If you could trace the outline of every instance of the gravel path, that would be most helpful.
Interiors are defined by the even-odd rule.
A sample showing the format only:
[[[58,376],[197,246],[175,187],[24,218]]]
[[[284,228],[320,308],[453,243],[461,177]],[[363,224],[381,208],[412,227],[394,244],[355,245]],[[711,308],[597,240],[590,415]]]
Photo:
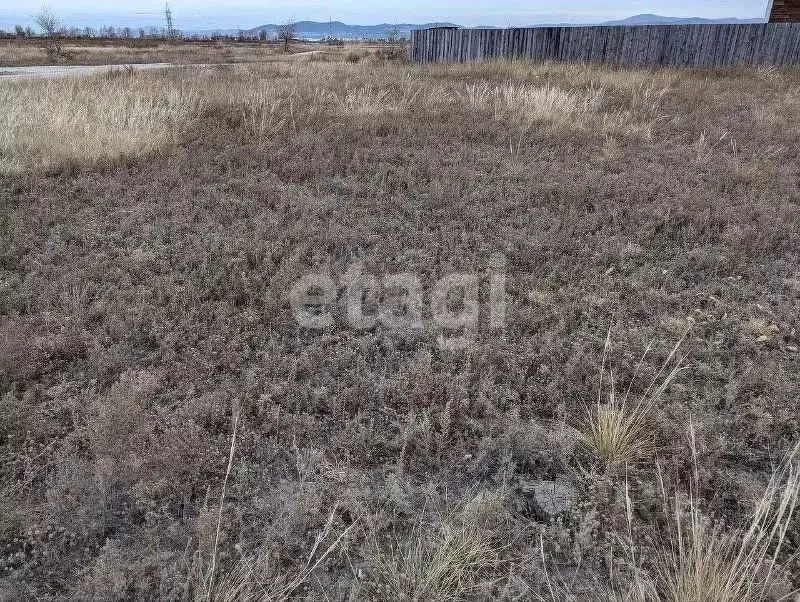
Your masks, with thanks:
[[[81,66],[40,66],[18,67],[0,67],[0,81],[7,79],[34,78],[41,78],[71,76],[80,75],[90,75],[105,72],[112,68],[120,69],[129,67],[138,70],[144,70],[166,68],[174,65],[168,63],[150,63],[146,64]]]
[[[179,66],[172,63],[146,63],[141,64],[100,65],[86,66],[38,66],[16,67],[0,67],[0,81],[7,79],[36,78],[45,78],[96,74],[103,73],[112,68],[121,69],[129,67],[138,70],[158,69]],[[288,60],[295,60],[324,52],[320,50],[314,50],[287,55]],[[190,66],[199,67],[214,66],[203,64],[191,64]],[[234,63],[221,63],[221,65]]]

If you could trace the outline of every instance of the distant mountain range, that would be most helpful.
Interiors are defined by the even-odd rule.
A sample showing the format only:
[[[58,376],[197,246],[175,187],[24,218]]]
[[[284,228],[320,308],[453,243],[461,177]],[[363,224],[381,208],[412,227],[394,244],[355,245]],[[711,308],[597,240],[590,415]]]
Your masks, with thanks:
[[[297,33],[297,37],[307,39],[316,39],[330,37],[345,39],[376,39],[385,38],[392,30],[396,30],[407,38],[412,30],[425,29],[435,27],[459,27],[451,23],[401,24],[393,24],[385,23],[371,26],[357,25],[349,25],[338,21],[326,22],[301,21],[293,24]],[[245,32],[252,35],[264,31],[274,36],[279,26],[275,24],[267,24],[252,29]]]
[[[413,30],[435,27],[461,27],[450,22],[417,24],[402,23],[398,24],[385,23],[371,26],[345,24],[339,21],[327,22],[301,21],[294,24],[298,37],[306,39],[318,39],[329,37],[344,39],[375,39],[386,38],[389,32],[394,29],[407,38]],[[765,19],[740,19],[734,18],[712,19],[667,17],[651,14],[641,14],[621,20],[604,22],[598,25],[674,25],[697,24],[742,24],[763,23]],[[275,24],[266,24],[246,31],[247,34],[256,35],[262,30],[274,37],[279,25]],[[561,23],[537,24],[531,27],[591,25],[589,24]],[[499,29],[493,26],[478,26],[489,29]]]
[[[604,25],[616,26],[623,25],[677,25],[700,24],[747,24],[764,23],[765,19],[761,18],[753,19],[743,19],[731,18],[715,19],[667,17],[651,14],[641,14],[617,21],[610,21],[601,24]]]

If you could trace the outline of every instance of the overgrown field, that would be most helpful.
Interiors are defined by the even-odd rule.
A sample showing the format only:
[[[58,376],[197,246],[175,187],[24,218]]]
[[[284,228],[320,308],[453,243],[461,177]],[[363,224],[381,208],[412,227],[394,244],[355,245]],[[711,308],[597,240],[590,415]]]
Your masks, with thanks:
[[[0,39],[0,68],[7,67],[61,64],[88,65],[127,64],[161,62],[195,64],[211,64],[269,60],[280,57],[285,58],[281,44],[222,42],[190,42],[170,43],[162,41],[134,39],[126,40],[64,40],[61,44],[63,53],[55,59],[48,51],[46,40],[39,38],[22,39]],[[314,46],[302,42],[291,45],[291,52],[296,53],[313,50]]]
[[[344,59],[322,55],[299,61],[150,72],[111,71],[102,77],[0,83],[0,599],[496,599],[733,600],[781,599],[800,587],[800,524],[793,514],[800,486],[800,241],[800,74],[796,70],[676,71],[507,63],[422,67],[382,62],[363,54]],[[460,349],[441,345],[442,329],[425,316],[422,329],[351,328],[343,297],[332,307],[333,323],[322,332],[299,326],[288,293],[303,276],[326,271],[339,285],[354,261],[379,278],[408,272],[419,278],[427,299],[436,280],[457,273],[480,275],[481,323]],[[488,277],[504,257],[507,306],[502,328],[486,325]]]

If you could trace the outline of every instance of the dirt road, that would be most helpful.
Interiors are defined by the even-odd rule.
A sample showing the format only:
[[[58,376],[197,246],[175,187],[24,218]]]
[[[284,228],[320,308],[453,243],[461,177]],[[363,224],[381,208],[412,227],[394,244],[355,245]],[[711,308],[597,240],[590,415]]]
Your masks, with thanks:
[[[2,67],[0,67],[0,80],[28,78],[40,78],[89,75],[103,73],[112,68],[117,69],[132,68],[138,70],[160,69],[179,65],[172,63],[146,63],[138,64],[67,66],[63,65],[53,66]],[[295,60],[308,57],[324,51],[314,50],[287,55],[286,59]],[[212,66],[208,64],[193,64],[190,66],[199,67]],[[220,63],[224,64],[234,64],[232,63]]]
[[[112,68],[117,69],[121,69],[132,68],[138,70],[158,69],[173,66],[171,63],[148,63],[146,64],[114,65],[82,66],[41,66],[19,67],[0,67],[0,81],[7,79],[34,78],[61,77],[65,76],[88,75],[103,73]]]

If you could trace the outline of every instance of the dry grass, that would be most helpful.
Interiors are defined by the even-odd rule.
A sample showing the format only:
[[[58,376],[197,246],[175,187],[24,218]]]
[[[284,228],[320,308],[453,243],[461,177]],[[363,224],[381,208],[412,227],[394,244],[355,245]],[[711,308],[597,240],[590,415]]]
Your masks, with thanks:
[[[472,108],[484,111],[491,111],[496,119],[512,118],[523,123],[534,124],[541,122],[551,123],[559,127],[578,127],[585,126],[591,117],[598,113],[603,101],[603,89],[590,87],[580,92],[569,91],[549,85],[538,87],[522,84],[507,83],[501,86],[492,87],[485,82],[478,84],[468,84],[465,93],[465,100]]]
[[[377,597],[389,600],[436,600],[449,601],[462,600],[474,594],[482,583],[501,573],[503,543],[487,524],[502,510],[502,494],[497,492],[479,494],[461,509],[431,523],[426,512],[414,521],[411,532],[392,542],[384,549],[375,543],[374,560],[378,586]]]
[[[63,50],[65,56],[60,59],[60,64],[85,65],[114,65],[134,63],[212,64],[227,63],[254,62],[283,58],[282,48],[278,45],[268,45],[252,43],[212,42],[185,42],[173,45],[164,42],[136,40],[111,42],[98,40],[84,40],[64,43]],[[47,65],[54,63],[52,57],[48,56],[45,44],[40,40],[0,40],[0,67]],[[297,44],[292,47],[292,53],[308,52],[316,47],[306,44]]]
[[[0,82],[2,169],[0,173],[0,560],[0,599],[478,598],[571,600],[687,598],[717,587],[718,596],[778,597],[800,587],[795,555],[800,537],[796,514],[797,454],[773,476],[773,458],[796,446],[800,408],[798,360],[800,75],[794,70],[676,71],[517,63],[412,66],[369,56],[348,64],[345,51],[251,64],[46,81]],[[287,293],[301,277],[325,269],[339,282],[355,259],[375,276],[416,273],[426,290],[448,273],[479,273],[483,297],[493,254],[507,258],[507,320],[502,332],[480,326],[464,350],[441,349],[435,323],[410,332],[349,329],[337,304],[334,327],[320,334],[301,328],[293,318]],[[566,491],[563,508],[531,498],[555,483]],[[688,320],[695,324],[680,346],[689,367],[676,379],[674,342],[684,336]],[[691,503],[664,505],[665,491],[688,491]],[[688,423],[695,424],[696,458],[686,449]],[[572,426],[586,416],[589,400],[583,446]],[[614,323],[613,363],[608,345],[608,324]],[[233,456],[230,428],[240,415]]]
[[[200,583],[196,590],[196,601],[233,602],[281,602],[291,599],[297,592],[325,562],[328,557],[337,552],[356,523],[352,524],[345,528],[337,535],[333,534],[337,508],[334,508],[321,532],[317,536],[304,564],[291,572],[282,567],[279,554],[270,543],[265,543],[254,551],[242,554],[223,574],[214,579],[214,567],[205,568],[201,559],[197,569],[200,576]]]
[[[2,42],[0,46],[2,49],[2,60],[0,64],[3,67],[10,67],[32,65],[46,64],[49,62],[46,50],[43,44],[41,48],[30,45],[21,45]]]
[[[762,493],[752,504],[749,520],[739,527],[726,524],[703,509],[704,503],[695,493],[700,481],[694,428],[690,425],[690,452],[695,462],[692,489],[687,497],[677,492],[672,497],[668,496],[661,467],[657,465],[665,517],[670,522],[662,532],[654,535],[660,544],[653,550],[655,558],[646,558],[644,551],[651,551],[651,546],[634,527],[636,510],[630,496],[630,486],[626,479],[623,489],[628,532],[619,534],[619,541],[630,563],[622,579],[612,569],[610,582],[594,582],[592,599],[635,602],[658,600],[673,602],[708,600],[723,602],[752,602],[795,599],[800,591],[791,581],[791,568],[798,557],[796,547],[788,536],[796,526],[796,514],[800,501],[800,443],[793,448],[773,471]],[[573,588],[563,579],[553,579],[547,574],[548,599],[575,599]],[[545,550],[542,544],[541,551],[546,566]],[[786,547],[792,547],[793,553],[786,554]],[[649,532],[645,537],[649,540],[654,534]]]
[[[800,500],[800,443],[780,463],[772,473],[763,493],[754,503],[749,524],[732,528],[702,511],[703,502],[692,493],[684,500],[677,493],[671,505],[662,484],[666,513],[673,517],[652,567],[648,569],[637,567],[632,580],[619,590],[606,590],[607,599],[641,601],[657,599],[678,602],[694,600],[713,600],[721,602],[750,602],[793,599],[800,591],[792,588],[785,569],[796,559],[796,553],[788,559],[784,552]],[[624,546],[635,560],[639,543],[629,536]],[[692,454],[696,461],[694,431],[690,425]],[[700,481],[695,464],[694,487]],[[629,521],[634,513],[627,499]]]
[[[413,110],[440,111],[459,106],[481,114],[490,113],[494,119],[521,125],[526,129],[544,122],[558,128],[584,128],[607,134],[634,134],[644,128],[651,132],[652,124],[636,122],[631,111],[607,106],[605,90],[590,83],[585,89],[564,89],[549,83],[542,86],[508,82],[495,87],[484,81],[458,86],[425,86],[416,71],[407,67],[354,67],[337,63],[280,63],[276,68],[245,66],[221,68],[193,68],[176,70],[168,74],[109,70],[109,75],[52,80],[0,81],[0,99],[7,108],[0,146],[0,171],[19,172],[33,166],[46,171],[64,163],[95,164],[117,158],[149,153],[177,143],[183,134],[212,106],[241,106],[243,117],[259,140],[274,135],[287,124],[296,130],[297,120],[313,114],[314,121],[327,115],[330,122],[338,115],[366,118],[386,114],[401,115]],[[647,94],[640,100],[635,92],[631,102],[655,112],[658,103],[652,104]],[[356,86],[349,82],[355,68],[358,79],[365,76],[371,82]],[[268,74],[277,72],[283,81],[271,81]]]
[[[691,496],[686,509],[676,502],[674,531],[667,550],[657,565],[657,582],[666,599],[677,602],[688,600],[711,599],[723,602],[753,602],[780,597],[786,599],[800,592],[780,592],[776,584],[786,584],[782,566],[777,563],[787,542],[787,534],[792,527],[800,499],[800,444],[797,445],[780,464],[770,478],[763,495],[756,503],[749,528],[731,529],[710,519],[701,512],[699,500]]]
[[[0,136],[0,172],[18,172],[34,167],[46,171],[68,162],[91,165],[122,157],[145,155],[177,141],[185,130],[200,117],[207,101],[198,86],[186,77],[121,72],[116,74],[86,78],[0,82],[0,101],[6,109],[1,119],[3,127]]]
[[[670,384],[683,369],[684,358],[680,358],[671,366],[689,330],[677,343],[661,368],[654,376],[638,399],[631,399],[631,391],[651,349],[652,344],[646,349],[639,362],[623,396],[618,393],[610,355],[612,348],[610,328],[604,348],[599,391],[595,407],[587,410],[587,418],[581,429],[580,443],[598,460],[607,472],[638,460],[649,448],[652,452],[652,414]],[[604,403],[604,379],[607,367],[608,387],[607,399]]]

